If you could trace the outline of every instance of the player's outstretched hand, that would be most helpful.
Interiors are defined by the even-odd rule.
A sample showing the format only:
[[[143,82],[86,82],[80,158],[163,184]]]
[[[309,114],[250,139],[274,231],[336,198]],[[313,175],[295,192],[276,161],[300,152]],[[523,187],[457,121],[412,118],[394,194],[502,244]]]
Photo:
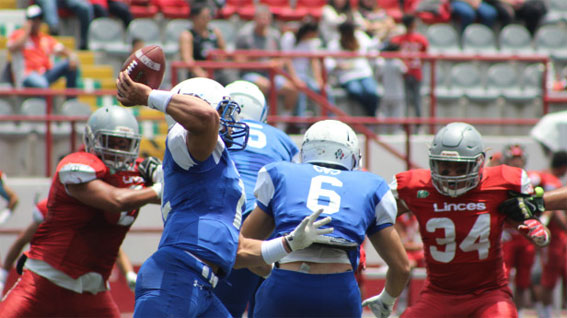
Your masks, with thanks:
[[[331,233],[333,232],[334,228],[330,227],[330,228],[321,229],[322,226],[328,224],[332,220],[330,216],[328,216],[316,222],[317,219],[324,210],[320,209],[304,218],[300,224],[295,228],[291,234],[284,237],[292,251],[294,251],[308,247],[320,236]]]
[[[548,232],[540,221],[536,219],[529,219],[522,222],[524,223],[520,225],[516,228],[519,232],[528,237],[537,245],[541,247],[548,245],[550,241],[549,233]]]
[[[535,218],[545,210],[543,202],[543,189],[538,186],[534,195],[523,194],[518,192],[510,191],[509,193],[511,197],[500,204],[497,211],[506,215],[511,219],[515,221],[522,222],[525,220]]]
[[[126,71],[120,72],[117,81],[116,79],[117,93],[117,100],[125,106],[130,106],[147,105],[149,94],[151,93],[152,89],[148,86],[144,84],[133,81],[127,73]]]
[[[162,164],[161,160],[155,157],[151,156],[146,158],[139,164],[138,169],[141,177],[144,178],[146,184],[151,185],[158,182],[161,182],[163,174],[162,168],[161,164]]]
[[[361,306],[369,306],[375,316],[379,318],[385,318],[389,317],[393,309],[393,304],[390,306],[385,304],[382,300],[379,294],[363,301]]]

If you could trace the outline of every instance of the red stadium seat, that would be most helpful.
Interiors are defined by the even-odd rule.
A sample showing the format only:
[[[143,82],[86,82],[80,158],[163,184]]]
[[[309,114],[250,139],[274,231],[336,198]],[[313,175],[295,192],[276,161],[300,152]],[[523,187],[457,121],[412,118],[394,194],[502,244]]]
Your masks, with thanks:
[[[155,0],[160,12],[162,12],[165,18],[170,19],[185,19],[189,18],[190,8],[188,2],[181,0]]]
[[[259,0],[258,4],[262,4],[268,6],[275,19],[281,19],[283,14],[292,10],[290,5],[289,0]],[[255,10],[255,6],[249,6],[238,9],[238,13],[241,19],[250,20],[254,18]]]
[[[134,18],[150,18],[155,16],[158,12],[158,7],[153,3],[149,0],[131,0],[129,4],[130,10]]]
[[[254,6],[254,0],[227,0],[225,5],[217,12],[218,18],[222,18],[225,19],[235,14],[237,14],[240,9],[251,8],[255,7]]]
[[[325,0],[297,0],[295,9],[288,9],[282,10],[281,15],[281,20],[300,20],[307,16],[310,16],[317,20],[320,20],[322,13],[322,7],[328,2]]]
[[[401,19],[403,15],[403,13],[399,5],[399,0],[377,0],[377,5],[385,10],[386,10],[387,14],[392,17],[392,18],[398,22],[402,20]]]

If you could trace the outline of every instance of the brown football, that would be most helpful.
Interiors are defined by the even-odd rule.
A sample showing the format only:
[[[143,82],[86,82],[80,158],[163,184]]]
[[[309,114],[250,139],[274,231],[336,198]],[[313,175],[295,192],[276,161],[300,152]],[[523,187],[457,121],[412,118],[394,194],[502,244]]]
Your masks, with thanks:
[[[122,66],[121,71],[125,71],[126,70],[131,79],[136,82],[145,84],[154,89],[158,89],[162,82],[165,71],[165,56],[161,47],[157,45],[150,45],[142,48],[131,54]]]

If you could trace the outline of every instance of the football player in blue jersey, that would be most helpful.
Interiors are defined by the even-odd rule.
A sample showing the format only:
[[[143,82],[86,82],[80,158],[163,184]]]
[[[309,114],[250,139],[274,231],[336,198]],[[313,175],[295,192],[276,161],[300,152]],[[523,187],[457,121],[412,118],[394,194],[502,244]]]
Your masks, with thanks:
[[[162,202],[162,213],[164,228],[157,251],[144,262],[138,274],[136,288],[135,317],[230,317],[230,313],[212,291],[220,279],[228,276],[237,258],[240,266],[268,265],[276,261],[293,251],[307,247],[319,236],[332,232],[332,228],[319,229],[330,222],[329,217],[316,221],[322,211],[318,211],[303,220],[291,234],[266,241],[245,239],[239,233],[245,200],[244,185],[226,148],[244,148],[247,144],[248,126],[239,121],[240,106],[229,98],[225,87],[213,80],[205,78],[192,78],[182,82],[170,91],[153,90],[148,86],[133,81],[126,72],[121,72],[117,80],[118,100],[126,106],[147,105],[171,116],[177,122],[169,129],[163,163],[164,183]]]
[[[265,165],[272,162],[296,160],[299,150],[293,141],[282,131],[265,123],[267,115],[267,110],[265,98],[261,90],[251,82],[239,80],[226,86],[231,98],[241,106],[240,116],[250,128],[250,136],[246,148],[241,151],[233,151],[229,149],[231,157],[234,161],[244,183],[246,195],[246,209],[243,213],[243,222],[255,206],[254,188],[259,170]],[[248,317],[252,317],[255,292],[261,280],[259,276],[245,268],[233,270],[228,278],[220,283],[214,290],[215,293],[227,308],[233,317],[242,317],[249,301]]]
[[[300,156],[302,163],[279,162],[268,164],[260,170],[255,188],[257,205],[242,227],[242,236],[263,239],[273,232],[279,236],[290,232],[311,211],[323,210],[323,214],[332,216],[333,233],[319,238],[314,244],[300,251],[294,251],[280,260],[256,293],[254,317],[362,317],[361,295],[356,282],[354,271],[358,266],[359,248],[366,235],[389,267],[384,290],[371,301],[385,306],[384,317],[388,316],[395,300],[407,283],[410,267],[405,250],[394,227],[397,211],[396,201],[385,180],[375,174],[358,170],[360,153],[357,136],[349,126],[337,120],[325,120],[313,124],[304,135]]]

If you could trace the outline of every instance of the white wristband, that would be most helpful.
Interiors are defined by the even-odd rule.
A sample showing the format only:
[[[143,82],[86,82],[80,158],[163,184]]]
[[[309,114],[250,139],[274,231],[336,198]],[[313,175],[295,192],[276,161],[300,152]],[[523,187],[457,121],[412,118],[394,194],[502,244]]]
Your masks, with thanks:
[[[262,256],[266,264],[271,264],[276,262],[288,254],[284,246],[283,240],[280,236],[276,238],[268,241],[263,241],[261,247]]]
[[[381,302],[389,306],[393,306],[396,300],[396,298],[391,296],[386,290],[385,287],[379,295],[378,296],[378,300],[379,298]]]
[[[166,109],[174,94],[175,93],[167,91],[159,90],[152,90],[148,98],[148,105],[150,108],[158,110],[164,113],[166,112]]]
[[[160,182],[153,184],[150,188],[156,192],[157,197],[161,199],[162,198],[163,184]]]

